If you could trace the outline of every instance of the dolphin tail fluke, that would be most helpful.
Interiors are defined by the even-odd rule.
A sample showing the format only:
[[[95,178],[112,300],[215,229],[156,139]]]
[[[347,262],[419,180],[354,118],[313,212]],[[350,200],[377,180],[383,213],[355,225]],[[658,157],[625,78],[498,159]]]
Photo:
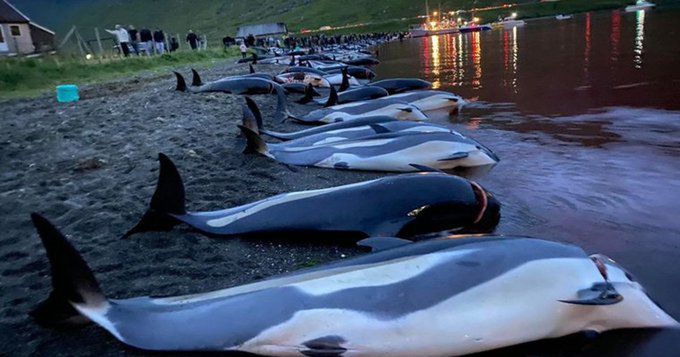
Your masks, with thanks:
[[[338,104],[338,94],[334,87],[332,85],[330,88],[330,92],[328,100],[325,105],[325,107],[330,107],[335,105]]]
[[[311,83],[310,83],[306,86],[305,90],[304,97],[303,97],[297,101],[297,103],[302,104],[306,104],[312,101],[314,96],[315,91]]]
[[[261,112],[259,108],[253,99],[249,97],[245,97],[246,105],[243,110],[244,118],[244,126],[251,127],[245,124],[246,116],[252,114],[256,125],[252,126],[259,130],[263,129],[263,120]]]
[[[187,87],[186,82],[183,76],[179,73],[175,71],[172,72],[175,74],[177,80],[176,89],[177,91],[181,91],[183,92],[187,90]]]
[[[192,86],[201,86],[203,83],[201,78],[199,74],[196,70],[192,68],[191,70],[192,72]]]
[[[340,86],[339,88],[339,92],[342,92],[350,88],[349,78],[347,72],[347,70],[344,66],[341,70],[342,77],[342,81]]]
[[[167,231],[171,229],[180,222],[171,215],[181,215],[186,213],[185,202],[185,191],[182,179],[174,163],[165,155],[161,153],[159,155],[160,169],[156,189],[153,195],[148,209],[137,224],[125,234],[122,238],[127,238],[134,234],[143,232],[154,231]]]
[[[88,318],[80,314],[73,305],[85,308],[104,308],[109,305],[91,270],[75,248],[71,245],[63,234],[45,218],[39,214],[32,213],[31,218],[47,254],[51,272],[52,290],[48,298],[39,304],[30,314],[39,324],[46,326],[54,326],[80,324],[88,322]]]
[[[247,127],[242,125],[238,125],[239,128],[244,136],[246,137],[247,143],[246,147],[243,152],[246,153],[258,153],[266,156],[270,156],[266,142],[259,136],[259,134]]]

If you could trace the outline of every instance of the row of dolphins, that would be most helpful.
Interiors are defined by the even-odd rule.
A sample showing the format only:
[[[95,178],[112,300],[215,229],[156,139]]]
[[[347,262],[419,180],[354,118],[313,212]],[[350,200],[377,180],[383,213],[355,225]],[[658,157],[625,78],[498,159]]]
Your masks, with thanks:
[[[332,234],[335,243],[355,242],[373,253],[212,292],[172,297],[107,298],[84,259],[55,226],[38,213],[31,216],[50,261],[53,291],[31,314],[38,323],[48,326],[94,322],[126,345],[149,351],[217,351],[279,356],[448,356],[469,354],[587,331],[600,332],[613,329],[678,327],[679,323],[657,306],[628,271],[603,254],[590,255],[574,245],[518,236],[481,236],[469,234],[493,232],[500,219],[500,204],[493,194],[479,184],[443,171],[461,167],[492,166],[500,159],[484,145],[442,125],[427,122],[427,111],[443,109],[458,112],[466,100],[451,93],[431,90],[428,81],[402,78],[373,81],[375,74],[366,65],[378,63],[367,52],[337,48],[329,55],[290,54],[291,61],[268,59],[269,63],[292,63],[278,75],[252,72],[205,83],[194,70],[191,85],[176,71],[178,92],[220,92],[245,95],[275,94],[278,102],[274,118],[316,126],[288,134],[265,129],[261,110],[250,96],[244,98],[242,122],[238,126],[246,142],[245,152],[258,153],[284,164],[338,169],[395,172],[399,174],[347,185],[281,194],[241,206],[206,212],[189,211],[186,206],[185,189],[179,170],[169,157],[159,153],[160,173],[148,210],[124,238],[147,231],[167,231],[182,223],[212,237],[253,236],[321,237]],[[303,94],[297,102],[318,107],[304,115],[293,115],[287,107],[290,93]],[[265,142],[263,135],[279,141]]]

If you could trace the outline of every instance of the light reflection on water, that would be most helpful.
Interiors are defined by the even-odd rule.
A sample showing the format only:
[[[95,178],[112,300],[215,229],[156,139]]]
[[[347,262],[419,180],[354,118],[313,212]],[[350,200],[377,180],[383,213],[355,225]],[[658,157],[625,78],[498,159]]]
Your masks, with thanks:
[[[380,51],[381,63],[375,70],[382,77],[421,77],[437,83],[442,89],[480,100],[465,107],[459,116],[449,118],[445,113],[435,113],[433,120],[450,123],[458,130],[477,139],[495,151],[502,160],[492,171],[474,178],[498,195],[503,204],[503,216],[498,233],[540,236],[579,244],[590,252],[601,252],[618,260],[636,275],[671,315],[680,320],[680,298],[674,287],[680,286],[680,166],[680,45],[676,24],[680,11],[659,11],[628,13],[615,11],[577,15],[566,21],[544,20],[527,22],[525,27],[490,31],[473,34],[458,34],[386,44]]]
[[[644,35],[644,29],[645,11],[641,10],[636,13],[637,24],[636,29],[636,33],[634,45],[634,50],[635,56],[634,58],[635,68],[639,69],[642,68],[643,63],[643,59],[642,57],[643,53]]]

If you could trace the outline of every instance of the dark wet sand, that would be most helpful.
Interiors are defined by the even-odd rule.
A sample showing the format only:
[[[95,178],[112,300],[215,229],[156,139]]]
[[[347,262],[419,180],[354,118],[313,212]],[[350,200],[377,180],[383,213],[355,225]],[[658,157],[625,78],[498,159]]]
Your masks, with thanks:
[[[143,295],[177,295],[219,289],[359,253],[354,247],[229,239],[209,239],[181,225],[171,232],[139,234],[128,240],[119,239],[143,213],[154,190],[158,171],[157,154],[162,151],[175,161],[185,180],[189,208],[193,210],[211,210],[243,204],[283,192],[325,187],[365,180],[380,175],[305,168],[289,169],[264,157],[242,154],[243,140],[237,136],[243,98],[225,94],[189,94],[173,91],[175,76],[151,77],[147,75],[111,84],[87,86],[81,89],[81,100],[74,104],[59,104],[50,96],[1,104],[4,119],[0,123],[0,223],[3,233],[0,237],[0,306],[0,351],[12,354],[95,354],[114,355],[129,351],[96,325],[76,331],[57,331],[39,328],[25,314],[50,293],[49,269],[45,254],[30,222],[29,212],[40,212],[53,221],[70,239],[91,266],[108,297],[122,298]],[[201,72],[205,80],[248,71],[247,65],[225,64]],[[265,116],[274,112],[275,96],[253,95]],[[288,131],[297,129],[298,125],[264,120],[271,128]],[[280,70],[273,67],[257,66],[262,71]]]

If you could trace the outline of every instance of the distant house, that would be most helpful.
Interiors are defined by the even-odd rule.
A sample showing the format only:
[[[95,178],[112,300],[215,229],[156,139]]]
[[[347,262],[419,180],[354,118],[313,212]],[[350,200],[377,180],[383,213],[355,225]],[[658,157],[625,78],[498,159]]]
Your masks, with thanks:
[[[33,22],[25,15],[7,1],[5,0],[0,0],[0,55],[28,54],[50,50],[54,48],[55,33],[52,31]]]
[[[286,24],[282,23],[270,23],[268,24],[264,24],[246,25],[238,27],[237,32],[236,38],[245,38],[250,35],[257,37],[270,36],[277,36],[285,34],[288,32]]]

